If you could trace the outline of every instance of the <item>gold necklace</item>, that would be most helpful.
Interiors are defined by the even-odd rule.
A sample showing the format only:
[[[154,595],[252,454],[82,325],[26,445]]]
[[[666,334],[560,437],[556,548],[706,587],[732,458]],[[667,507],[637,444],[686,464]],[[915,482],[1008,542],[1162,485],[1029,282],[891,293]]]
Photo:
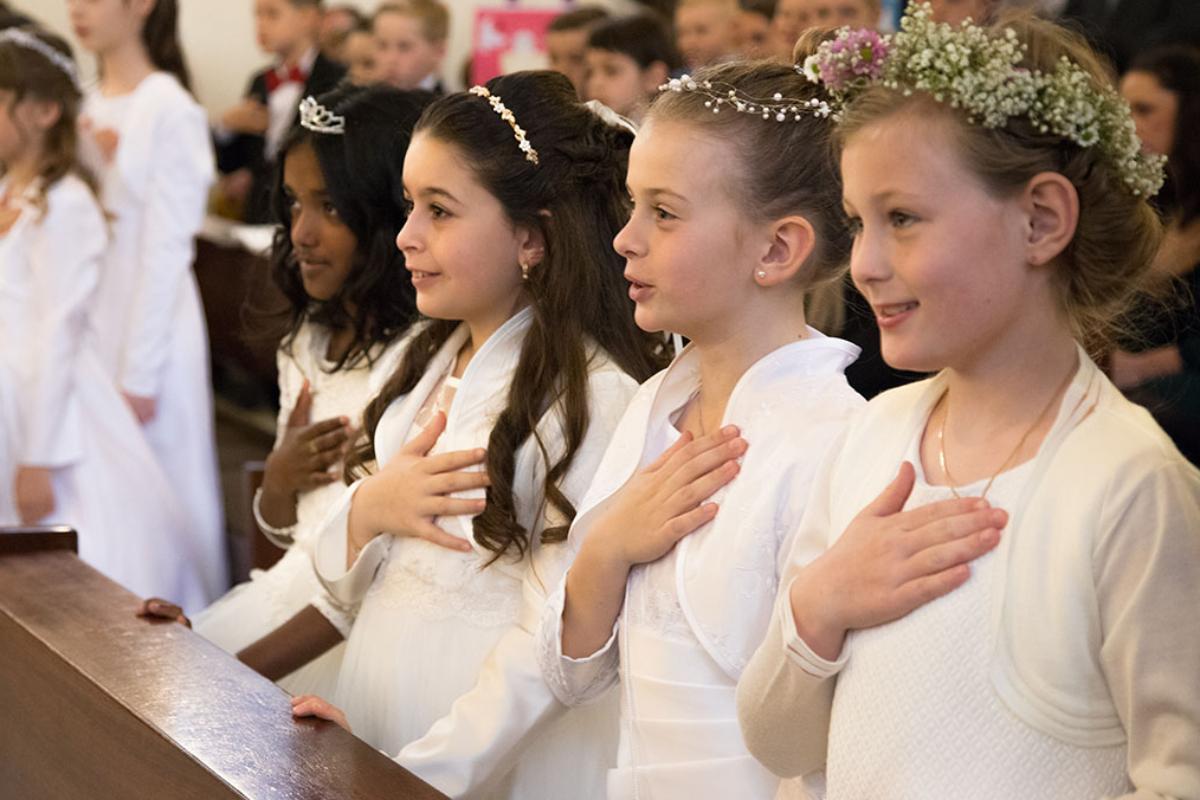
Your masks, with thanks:
[[[1031,434],[1039,425],[1076,374],[1076,370],[1072,369],[1053,394],[1050,399],[1029,428],[1025,432],[996,472],[991,475],[984,487],[979,499],[985,499],[997,477],[1004,472],[1017,455]],[[962,498],[957,489],[958,481],[952,476],[947,463],[944,444],[944,436],[948,414],[948,391],[942,395],[946,402],[946,409],[937,433],[939,466],[954,497]]]

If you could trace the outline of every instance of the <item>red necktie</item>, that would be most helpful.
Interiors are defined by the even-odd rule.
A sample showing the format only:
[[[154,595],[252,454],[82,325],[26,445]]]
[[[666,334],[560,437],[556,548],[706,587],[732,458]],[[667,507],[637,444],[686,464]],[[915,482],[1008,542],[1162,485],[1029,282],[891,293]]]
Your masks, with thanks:
[[[290,69],[286,70],[278,69],[273,70],[267,73],[266,78],[266,84],[268,93],[274,92],[277,88],[286,83],[293,82],[304,84],[307,80],[307,74],[297,65],[293,65]]]

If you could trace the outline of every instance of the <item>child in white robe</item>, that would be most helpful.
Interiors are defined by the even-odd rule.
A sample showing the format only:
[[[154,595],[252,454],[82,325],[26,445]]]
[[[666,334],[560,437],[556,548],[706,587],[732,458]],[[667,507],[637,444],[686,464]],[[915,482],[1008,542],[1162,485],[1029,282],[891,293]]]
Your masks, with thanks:
[[[421,92],[407,93],[380,86],[369,89],[341,89],[302,102],[299,125],[286,136],[280,149],[281,168],[275,189],[276,213],[281,223],[272,255],[272,276],[289,304],[283,323],[287,327],[278,354],[280,406],[275,447],[266,462],[264,481],[252,504],[263,535],[287,551],[272,568],[259,572],[191,619],[195,630],[233,654],[275,629],[303,608],[321,588],[310,563],[313,538],[328,509],[344,492],[343,460],[367,403],[394,369],[407,331],[416,314],[414,292],[394,239],[407,214],[400,187],[404,156],[413,126],[430,96]],[[291,693],[332,693],[341,661],[340,646],[278,682]],[[146,603],[146,613],[175,618],[176,606],[153,598]]]
[[[431,319],[409,343],[403,362],[366,416],[380,469],[354,485],[331,515],[317,541],[314,560],[330,596],[319,601],[323,629],[348,639],[335,699],[346,715],[315,698],[297,698],[296,711],[346,719],[357,734],[451,797],[597,797],[614,752],[612,705],[588,715],[568,715],[540,676],[533,639],[544,598],[567,564],[567,528],[619,417],[638,384],[657,370],[661,340],[637,330],[612,239],[628,212],[621,186],[632,133],[580,104],[568,80],[555,72],[512,74],[432,104],[421,119],[404,163],[404,189],[414,206],[397,240],[413,278],[419,309]],[[288,637],[286,628],[240,654],[251,665]]]
[[[617,683],[622,697],[619,759],[607,782],[608,798],[773,797],[779,781],[749,754],[738,727],[735,704],[736,680],[767,630],[782,561],[824,454],[863,402],[842,374],[859,349],[805,325],[804,301],[811,286],[841,275],[850,240],[836,207],[841,186],[827,146],[832,123],[821,114],[822,93],[787,65],[722,65],[673,83],[652,104],[632,150],[628,181],[636,209],[614,245],[625,258],[639,326],[648,331],[671,330],[688,337],[690,344],[665,371],[643,385],[626,411],[573,526],[571,542],[582,549],[546,609],[538,650],[545,676],[563,703],[584,705]],[[763,102],[771,108],[769,118],[737,108]],[[714,100],[728,105],[713,114]]]
[[[0,524],[66,524],[78,530],[80,558],[134,592],[166,592],[193,604],[204,598],[183,514],[169,485],[128,407],[103,369],[94,347],[92,316],[107,237],[106,223],[92,190],[80,174],[75,155],[75,124],[81,96],[69,47],[57,36],[33,30],[11,29],[0,34],[0,268]]]
[[[81,153],[98,179],[102,206],[110,218],[111,239],[97,294],[95,322],[99,350],[108,371],[130,404],[198,536],[194,549],[209,600],[228,589],[225,537],[215,447],[207,333],[198,290],[191,268],[195,251],[194,239],[201,227],[216,168],[205,113],[189,93],[188,77],[176,33],[176,0],[159,0],[152,4],[104,1],[72,4],[71,20],[80,44],[99,58],[100,83],[87,93],[81,119]]]
[[[907,12],[903,32],[844,83],[849,67],[830,47],[818,55],[814,70],[830,86],[853,86],[839,124],[845,206],[856,234],[850,272],[880,319],[882,354],[892,367],[939,373],[933,379],[882,394],[853,422],[820,478],[799,531],[771,630],[739,685],[739,712],[751,750],[782,776],[823,776],[828,799],[953,797],[1050,799],[1200,798],[1200,478],[1146,411],[1128,402],[1083,350],[1126,305],[1152,261],[1162,228],[1147,200],[1163,182],[1161,162],[1140,152],[1130,113],[1086,43],[1051,23],[1014,15],[989,28],[933,26],[925,6]],[[985,118],[998,90],[1033,81],[1030,95],[1009,95],[1013,117]],[[877,38],[847,32],[841,53],[870,51]],[[957,77],[940,97],[923,91],[947,73]],[[1104,120],[1092,134],[1070,126],[1085,118]]]

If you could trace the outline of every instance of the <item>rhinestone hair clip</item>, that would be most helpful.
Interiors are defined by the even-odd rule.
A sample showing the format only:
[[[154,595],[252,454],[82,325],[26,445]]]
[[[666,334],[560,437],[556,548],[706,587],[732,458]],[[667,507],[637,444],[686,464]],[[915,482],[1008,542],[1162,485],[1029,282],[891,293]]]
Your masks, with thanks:
[[[342,135],[345,131],[345,117],[333,113],[322,105],[313,96],[308,96],[299,103],[300,124],[304,129],[323,134]]]
[[[760,116],[765,120],[773,119],[778,122],[800,121],[806,113],[823,118],[831,117],[833,108],[826,102],[817,98],[805,99],[786,98],[778,91],[769,99],[757,98],[742,93],[737,87],[724,83],[715,83],[708,80],[698,81],[685,74],[678,78],[672,79],[659,87],[659,91],[686,92],[696,93],[708,97],[703,104],[715,114],[726,108],[735,112]]]
[[[525,159],[535,165],[539,165],[539,158],[538,154],[526,137],[526,132],[516,121],[512,111],[506,107],[499,96],[493,95],[485,86],[477,85],[470,88],[469,93],[486,99],[494,110],[512,129],[520,150],[524,153]]]
[[[0,43],[7,42],[39,53],[67,75],[76,89],[81,91],[81,85],[76,67],[72,60],[28,31],[14,27],[0,32]]]

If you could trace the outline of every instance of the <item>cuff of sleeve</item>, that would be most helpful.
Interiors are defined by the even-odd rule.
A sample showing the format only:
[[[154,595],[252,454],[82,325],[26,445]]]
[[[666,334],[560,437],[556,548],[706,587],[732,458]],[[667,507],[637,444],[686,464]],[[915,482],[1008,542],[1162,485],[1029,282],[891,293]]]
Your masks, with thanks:
[[[310,604],[335,627],[344,639],[348,639],[353,626],[355,615],[353,611],[340,605],[327,595],[321,592],[311,600]]]
[[[792,582],[789,582],[779,594],[779,613],[784,651],[789,661],[812,676],[821,679],[829,678],[839,673],[848,661],[849,648],[844,646],[837,661],[830,661],[815,653],[798,634],[790,600]]]
[[[590,655],[578,658],[566,656],[562,650],[563,615],[565,607],[566,575],[565,573],[555,593],[548,601],[547,608],[550,617],[547,621],[550,625],[550,632],[558,658],[567,664],[578,665],[587,665],[601,660],[612,651],[616,643],[619,626],[619,619],[615,622],[611,633],[604,645]]]
[[[351,486],[332,509],[319,528],[319,532],[314,543],[312,559],[316,575],[331,599],[343,607],[354,607],[358,605],[373,581],[377,570],[389,551],[392,537],[387,535],[377,536],[365,546],[351,565],[347,567],[347,540],[349,516],[353,498],[360,485],[361,480]]]

